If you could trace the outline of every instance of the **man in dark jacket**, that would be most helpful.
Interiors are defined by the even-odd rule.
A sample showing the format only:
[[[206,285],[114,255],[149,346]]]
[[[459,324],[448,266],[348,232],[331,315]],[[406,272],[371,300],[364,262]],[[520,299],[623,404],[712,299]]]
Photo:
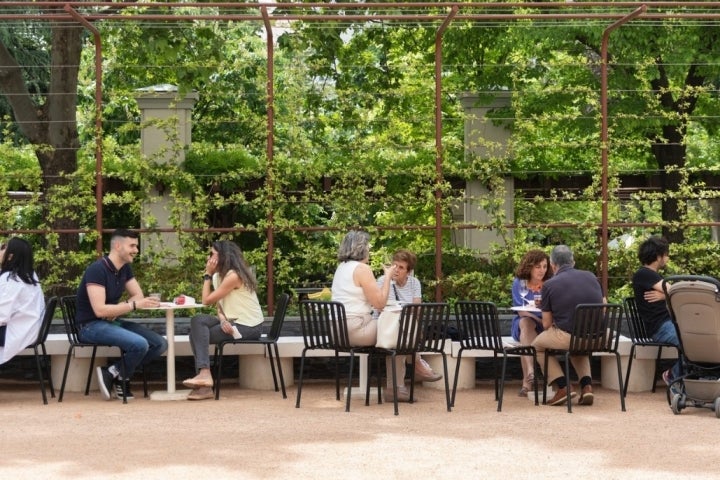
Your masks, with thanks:
[[[544,367],[546,349],[565,349],[569,348],[574,312],[578,304],[595,303],[604,303],[604,298],[600,284],[596,276],[588,271],[574,269],[574,257],[568,246],[558,245],[551,251],[550,264],[554,272],[553,277],[543,283],[541,308],[544,331],[538,335],[532,344],[537,349],[537,359],[540,366]],[[556,391],[554,396],[548,403],[552,405],[562,405],[576,395],[571,385],[567,385],[563,370],[555,357],[551,355],[548,359],[548,371],[544,372],[549,384],[554,384]],[[580,381],[580,394],[579,405],[593,405],[593,396],[590,363],[587,355],[569,357]]]

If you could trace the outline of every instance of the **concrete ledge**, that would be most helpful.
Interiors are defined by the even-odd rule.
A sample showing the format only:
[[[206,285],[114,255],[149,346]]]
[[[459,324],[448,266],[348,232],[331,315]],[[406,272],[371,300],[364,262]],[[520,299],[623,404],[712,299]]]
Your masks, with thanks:
[[[237,355],[239,359],[239,383],[243,388],[260,389],[270,389],[274,387],[264,344],[235,344],[224,347],[224,356]],[[628,388],[632,392],[649,391],[652,387],[652,374],[657,353],[657,347],[638,347],[636,352]],[[50,356],[53,380],[58,386],[61,382],[69,344],[66,333],[54,333],[49,335],[45,345]],[[287,387],[294,384],[292,359],[301,357],[304,346],[303,336],[283,336],[277,341]],[[66,391],[83,391],[92,348],[77,348],[70,366]],[[493,351],[467,350],[462,355],[457,388],[474,388],[476,379],[475,358],[493,358]],[[601,355],[601,380],[603,387],[618,390],[616,363],[613,355]],[[460,342],[448,340],[444,345],[448,360],[448,379],[453,382]],[[629,338],[621,335],[619,345],[623,380],[626,373],[632,342]],[[175,335],[175,356],[192,356],[188,335]],[[118,357],[117,348],[98,347],[96,364],[101,364],[107,357]],[[422,354],[435,371],[442,372],[442,357],[438,354]],[[367,380],[367,355],[359,355],[362,388]],[[325,357],[334,356],[334,350],[312,350],[307,353],[307,357]],[[676,348],[664,348],[662,359],[677,358]],[[425,383],[426,387],[444,389],[444,381]],[[33,355],[33,349],[25,349],[18,355]],[[512,343],[512,337],[503,337],[503,342]],[[94,377],[90,388],[97,388]],[[210,353],[215,348],[211,344]]]
[[[224,357],[237,355],[239,368],[238,379],[239,385],[244,388],[263,390],[273,390],[274,386],[266,346],[259,344],[227,344],[223,350]],[[74,350],[66,384],[66,392],[79,392],[84,390],[93,349],[89,347],[79,347]],[[51,371],[54,384],[61,384],[69,347],[68,335],[64,334],[50,334],[45,344],[47,352],[51,359]],[[281,337],[277,343],[286,387],[294,385],[293,370],[293,359],[301,356],[304,345],[303,337]],[[188,335],[176,335],[174,338],[175,356],[193,356]],[[113,347],[97,347],[95,366],[105,364],[107,358],[119,356],[118,349]],[[367,355],[358,355],[361,383],[367,382]],[[335,355],[334,350],[312,350],[307,353],[306,357],[326,357]],[[98,390],[97,382],[94,374],[91,379],[91,390]],[[18,355],[34,355],[33,349],[25,349]],[[214,345],[210,345],[210,354],[214,353]],[[348,356],[342,352],[340,356]]]

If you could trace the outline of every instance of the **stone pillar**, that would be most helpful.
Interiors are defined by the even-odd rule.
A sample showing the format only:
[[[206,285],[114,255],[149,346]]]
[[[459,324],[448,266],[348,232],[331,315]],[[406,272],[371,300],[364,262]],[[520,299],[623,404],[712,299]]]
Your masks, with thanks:
[[[172,163],[179,164],[184,161],[186,148],[191,144],[191,117],[192,109],[199,96],[196,92],[187,93],[183,97],[179,96],[177,87],[172,85],[159,85],[140,89],[136,97],[141,113],[141,153],[149,162],[161,164]],[[173,204],[172,200],[163,185],[157,184],[149,191],[149,197],[142,207],[141,224],[142,228],[171,228],[170,220]],[[162,250],[179,252],[180,246],[177,233],[160,233],[156,235],[141,235],[141,248],[145,251],[161,252]],[[190,226],[189,214],[185,214],[180,226]]]
[[[512,118],[488,118],[488,113],[511,106],[511,92],[500,91],[490,94],[481,95],[475,94],[465,94],[460,98],[465,114],[465,129],[464,140],[466,155],[482,159],[509,157],[508,144],[511,133]],[[464,222],[488,226],[492,220],[491,215],[481,205],[481,198],[491,193],[485,184],[479,180],[469,180],[466,185],[466,198],[463,205]],[[504,243],[502,237],[492,230],[486,229],[478,230],[466,229],[462,236],[462,246],[477,250],[481,254],[488,253],[491,243]],[[506,177],[504,181],[504,200],[502,208],[505,215],[505,223],[512,223],[514,219],[514,186],[512,177]]]
[[[712,199],[708,199],[707,201],[711,208],[712,216],[712,221],[717,222],[720,218],[720,199],[714,198]],[[716,243],[720,243],[720,227],[714,225],[711,229],[711,237],[712,241]]]

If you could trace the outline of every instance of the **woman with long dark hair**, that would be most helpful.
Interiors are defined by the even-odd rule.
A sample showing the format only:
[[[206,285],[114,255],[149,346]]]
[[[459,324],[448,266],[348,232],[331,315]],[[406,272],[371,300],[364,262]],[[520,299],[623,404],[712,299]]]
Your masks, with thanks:
[[[257,281],[241,250],[235,243],[228,241],[218,241],[213,243],[203,276],[202,301],[204,305],[217,305],[217,315],[199,314],[191,318],[190,341],[194,356],[197,375],[182,382],[187,387],[193,389],[187,398],[191,400],[200,400],[213,398],[213,381],[210,369],[209,345],[239,337],[251,340],[257,339],[261,336],[264,317],[257,296]]]
[[[23,239],[14,236],[5,244],[0,245],[0,364],[5,363],[35,340],[39,332],[44,304],[44,296],[38,279],[35,273],[32,249],[29,243]]]

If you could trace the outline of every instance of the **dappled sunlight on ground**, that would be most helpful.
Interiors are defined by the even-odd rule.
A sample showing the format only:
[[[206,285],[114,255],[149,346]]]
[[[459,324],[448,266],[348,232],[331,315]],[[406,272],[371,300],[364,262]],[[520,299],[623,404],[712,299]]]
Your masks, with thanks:
[[[689,408],[674,416],[666,403],[664,392],[629,394],[626,413],[621,411],[618,392],[597,388],[593,407],[576,406],[569,415],[564,407],[534,406],[531,401],[514,395],[514,385],[507,389],[502,412],[497,413],[491,384],[458,392],[455,409],[449,414],[445,408],[444,391],[418,386],[416,404],[400,404],[400,416],[394,416],[391,402],[378,405],[375,397],[367,407],[359,391],[354,389],[351,413],[344,412],[344,401],[336,402],[334,382],[311,382],[303,386],[301,408],[295,408],[296,387],[288,388],[288,399],[273,391],[244,391],[225,381],[221,400],[160,402],[139,398],[124,406],[120,401],[103,402],[98,394],[66,393],[63,403],[42,404],[37,386],[30,383],[19,386],[0,383],[0,443],[3,452],[0,473],[5,478],[97,479],[204,478],[266,479],[271,478],[314,479],[330,475],[353,479],[418,477],[429,478],[548,478],[558,477],[663,479],[680,477],[695,479],[720,478],[720,469],[713,460],[720,420],[708,409]]]

